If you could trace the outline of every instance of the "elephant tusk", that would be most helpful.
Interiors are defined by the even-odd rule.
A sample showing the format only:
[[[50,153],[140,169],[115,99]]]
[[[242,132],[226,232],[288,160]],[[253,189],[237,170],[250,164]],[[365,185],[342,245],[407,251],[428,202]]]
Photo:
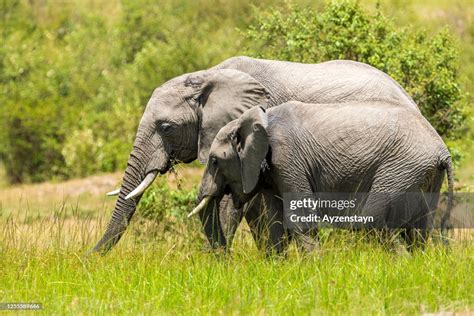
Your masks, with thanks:
[[[189,218],[197,214],[203,209],[207,206],[211,199],[211,197],[209,196],[205,196],[202,201],[193,209],[194,210],[190,212],[187,217]]]
[[[114,196],[119,194],[120,192],[120,188],[117,189],[112,191],[111,191],[105,194],[108,196]]]
[[[158,171],[154,171],[149,173],[148,173],[143,181],[131,192],[125,197],[125,200],[141,195],[152,183],[156,177],[158,173]]]

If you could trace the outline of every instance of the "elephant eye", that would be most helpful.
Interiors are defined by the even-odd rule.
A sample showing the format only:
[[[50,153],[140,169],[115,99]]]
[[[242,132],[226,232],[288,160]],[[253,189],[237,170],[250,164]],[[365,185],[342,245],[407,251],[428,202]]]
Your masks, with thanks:
[[[194,100],[198,106],[204,105],[203,104],[203,98],[202,94],[200,94],[194,98]]]
[[[212,156],[214,157],[211,157],[211,162],[213,166],[217,166],[218,162],[216,157]]]
[[[159,127],[160,131],[161,131],[165,133],[170,131],[172,127],[172,124],[165,122],[163,123],[161,123]]]

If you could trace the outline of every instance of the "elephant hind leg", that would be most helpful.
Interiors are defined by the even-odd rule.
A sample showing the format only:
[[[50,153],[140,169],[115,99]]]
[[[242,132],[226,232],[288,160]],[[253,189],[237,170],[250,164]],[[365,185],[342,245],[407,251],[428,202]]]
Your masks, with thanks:
[[[406,223],[403,223],[403,227],[400,232],[400,233],[406,244],[407,249],[410,251],[421,248],[424,248],[428,238],[428,229],[430,221],[430,215],[431,195],[423,193],[420,189],[418,193],[407,193],[401,200],[399,208],[403,214],[413,214]]]
[[[393,209],[392,200],[393,202],[395,190],[387,187],[386,184],[392,182],[388,179],[378,176],[373,182],[365,202],[362,206],[362,210],[358,210],[358,213],[363,216],[369,217],[371,220],[367,225],[361,228],[367,231],[366,237],[372,239],[385,246],[390,246],[392,245],[397,233],[389,223],[390,219],[389,216]]]
[[[432,211],[431,213],[432,197],[431,193],[426,194],[421,189],[416,193],[409,193],[406,195],[414,195],[403,200],[406,205],[402,206],[408,211],[405,211],[414,215],[406,225],[406,228],[401,230],[401,235],[403,238],[409,251],[413,251],[416,249],[424,248],[429,236],[429,230],[432,220]]]
[[[426,177],[425,183],[418,189],[420,192],[419,210],[420,210],[418,218],[414,218],[412,228],[406,229],[405,240],[407,243],[409,249],[415,249],[420,247],[424,247],[430,236],[434,228],[434,223],[436,212],[438,207],[440,192],[444,179],[444,170],[440,170],[436,169],[432,175]]]
[[[426,243],[428,240],[429,234],[427,230],[425,229],[407,228],[402,230],[401,234],[407,245],[407,249],[410,251],[414,251],[416,249],[422,249],[425,247]]]
[[[398,201],[393,202],[395,215],[404,219],[397,224],[402,227],[401,234],[407,245],[408,250],[413,250],[424,247],[430,236],[430,232],[434,226],[434,219],[439,199],[439,194],[444,178],[444,171],[437,168],[429,171],[416,183],[409,188],[406,193],[401,194]]]

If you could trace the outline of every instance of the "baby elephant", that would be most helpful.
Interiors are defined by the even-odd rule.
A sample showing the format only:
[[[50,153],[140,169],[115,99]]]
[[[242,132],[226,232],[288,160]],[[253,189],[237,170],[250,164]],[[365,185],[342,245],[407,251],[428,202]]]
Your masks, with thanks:
[[[199,213],[213,244],[226,245],[214,205],[227,193],[231,193],[235,206],[240,207],[258,194],[262,194],[266,210],[254,218],[263,218],[268,229],[267,245],[273,250],[282,251],[285,247],[285,228],[283,224],[283,202],[281,198],[284,193],[339,192],[369,192],[363,207],[364,215],[373,216],[377,223],[375,227],[389,227],[388,220],[396,218],[399,214],[392,207],[407,192],[426,192],[431,198],[418,202],[417,213],[407,220],[411,227],[426,228],[430,225],[428,214],[436,208],[445,170],[447,174],[449,195],[447,210],[442,219],[442,228],[446,226],[452,204],[453,177],[451,157],[447,147],[433,128],[419,112],[385,101],[366,101],[357,105],[347,103],[312,106],[307,104],[292,101],[267,110],[257,107],[248,110],[240,118],[229,123],[220,130],[213,142],[198,198],[199,204],[190,215]],[[390,199],[380,198],[377,193],[390,193]]]

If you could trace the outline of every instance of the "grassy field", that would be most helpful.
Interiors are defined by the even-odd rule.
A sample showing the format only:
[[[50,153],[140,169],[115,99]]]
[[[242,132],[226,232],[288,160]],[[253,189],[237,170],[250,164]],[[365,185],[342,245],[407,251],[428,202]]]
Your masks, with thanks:
[[[104,198],[103,193],[112,188],[120,178],[116,173],[54,184],[50,183],[4,188],[1,192],[0,247],[2,262],[0,266],[0,302],[42,302],[46,314],[101,314],[105,312],[116,314],[299,314],[413,314],[451,311],[467,314],[474,311],[474,251],[471,232],[458,234],[450,249],[430,244],[425,251],[407,252],[398,243],[385,247],[356,235],[337,233],[323,240],[319,252],[302,257],[293,247],[286,258],[265,258],[257,251],[245,226],[240,229],[231,255],[212,254],[207,249],[197,220],[169,219],[165,222],[153,222],[137,217],[124,238],[110,254],[104,257],[84,256],[100,235],[107,221],[114,198]],[[182,168],[179,173],[179,179],[195,183],[202,172],[199,168]],[[167,177],[172,186],[179,182],[174,175]],[[22,208],[17,205],[20,200],[24,201]]]
[[[287,258],[265,258],[256,248],[245,223],[240,227],[230,255],[210,253],[197,218],[189,220],[182,216],[169,216],[153,221],[139,213],[118,246],[107,256],[85,256],[87,252],[100,237],[109,219],[116,199],[103,195],[119,185],[121,173],[95,175],[91,177],[66,181],[9,186],[0,163],[0,302],[42,302],[45,314],[101,315],[105,314],[256,314],[260,315],[331,314],[344,315],[397,314],[474,315],[474,231],[455,231],[449,249],[430,243],[424,251],[407,252],[399,241],[384,246],[358,234],[335,232],[323,238],[319,251],[304,257],[291,247]],[[360,3],[370,9],[379,1],[383,12],[401,26],[423,27],[432,33],[447,26],[458,39],[463,87],[470,94],[471,110],[474,97],[474,6],[468,0],[393,0],[387,1],[365,0]],[[455,170],[457,191],[473,192],[474,186],[474,121],[471,117],[466,126],[466,137],[462,140],[464,160]],[[203,169],[192,167],[179,167],[178,176],[168,175],[169,188],[183,195],[198,183]],[[111,24],[118,18],[121,7],[118,0],[108,1],[81,1],[81,8],[92,8],[106,17],[105,22]],[[227,55],[226,45],[232,45],[236,29],[222,27],[224,44],[218,43],[199,52],[213,51],[212,57],[222,51]],[[57,15],[38,11],[39,23],[44,24]],[[296,2],[320,6],[319,2],[302,0]],[[42,2],[30,2],[41,8]],[[63,10],[62,6],[54,6],[54,10]]]

